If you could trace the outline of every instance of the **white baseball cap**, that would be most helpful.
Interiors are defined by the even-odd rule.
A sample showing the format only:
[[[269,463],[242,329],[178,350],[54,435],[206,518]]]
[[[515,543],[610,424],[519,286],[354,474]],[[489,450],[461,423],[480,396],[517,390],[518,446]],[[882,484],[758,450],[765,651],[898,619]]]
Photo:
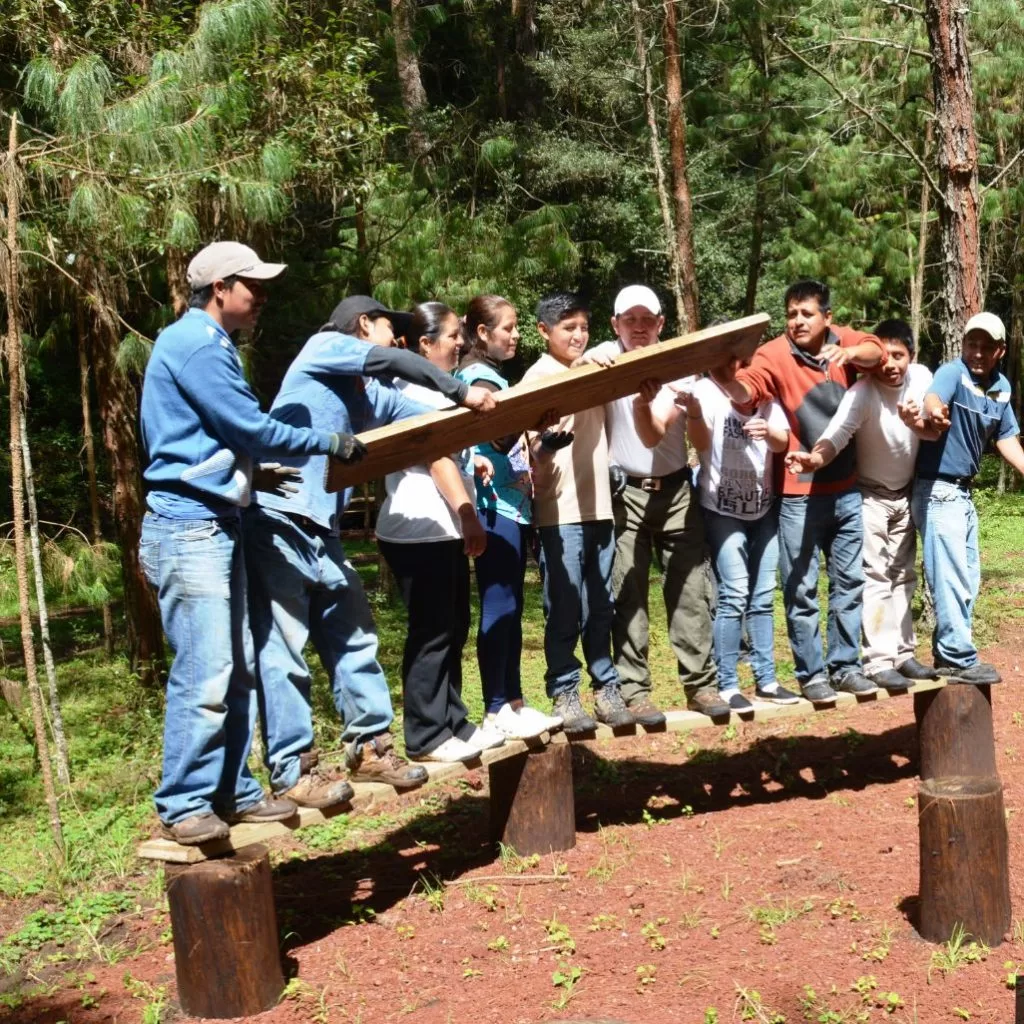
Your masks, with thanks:
[[[965,326],[964,331],[965,338],[972,330],[980,330],[989,335],[992,340],[1005,343],[1006,335],[1005,327],[1002,321],[997,315],[987,312],[981,312],[971,317]]]
[[[658,298],[654,291],[644,285],[631,285],[622,289],[617,295],[614,305],[614,315],[619,316],[631,309],[638,306],[643,307],[656,316],[661,315],[661,306]]]
[[[286,269],[286,264],[264,263],[254,250],[242,243],[231,241],[219,241],[206,246],[190,262],[187,269],[187,280],[192,289],[205,288],[216,280],[236,276],[258,280],[269,280],[280,276]]]

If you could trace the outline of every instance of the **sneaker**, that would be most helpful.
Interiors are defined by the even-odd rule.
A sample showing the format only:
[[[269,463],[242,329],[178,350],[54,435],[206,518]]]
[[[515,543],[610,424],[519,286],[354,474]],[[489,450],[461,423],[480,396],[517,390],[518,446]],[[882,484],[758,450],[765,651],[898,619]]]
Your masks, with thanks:
[[[1003,679],[994,665],[980,662],[964,668],[940,668],[941,673],[948,676],[950,682],[977,685],[990,685],[1000,683]]]
[[[476,727],[466,742],[480,752],[501,747],[505,742],[505,736],[491,724],[485,721],[482,726]]]
[[[582,705],[578,688],[574,688],[560,693],[553,700],[553,713],[562,719],[562,725],[565,733],[571,735],[588,733],[594,731],[597,723],[586,711]]]
[[[278,795],[302,807],[308,807],[321,809],[350,802],[355,794],[339,766],[320,766],[318,753],[314,750],[300,754],[300,779],[292,788]]]
[[[516,714],[521,720],[525,720],[530,726],[542,723],[542,732],[551,732],[563,727],[563,719],[557,714],[548,715],[523,703],[518,709],[514,709]]]
[[[620,687],[612,681],[595,690],[594,695],[595,713],[597,720],[614,729],[635,725],[637,720],[634,715],[626,705],[622,697]]]
[[[776,682],[773,689],[763,689],[760,687],[755,688],[755,699],[766,702],[783,705],[789,705],[798,703],[800,699],[800,695],[786,689]]]
[[[648,694],[642,693],[625,701],[627,708],[638,725],[648,728],[663,726],[666,722],[665,714],[652,702]]]
[[[292,800],[277,796],[265,797],[255,804],[224,814],[224,820],[230,824],[275,822],[289,819],[297,813],[297,806]]]
[[[825,680],[817,679],[802,685],[801,688],[803,697],[814,704],[835,704],[838,695]]]
[[[873,673],[869,677],[872,682],[891,693],[902,693],[910,689],[911,681],[896,669],[884,669]]]
[[[721,696],[715,686],[698,689],[687,695],[686,705],[689,710],[699,712],[712,718],[730,715],[730,705]]]
[[[228,838],[231,832],[228,824],[212,811],[204,814],[194,815],[170,825],[161,822],[161,830],[164,836],[183,845],[196,845]]]
[[[357,750],[355,742],[347,744],[345,756],[350,778],[354,781],[386,783],[400,790],[416,788],[426,782],[429,776],[425,768],[411,764],[394,751],[392,737],[386,731],[367,741]]]
[[[546,731],[546,724],[520,717],[508,702],[495,713],[489,713],[485,716],[483,728],[499,731],[506,739],[529,739],[538,737]]]
[[[754,711],[752,703],[737,690],[731,690],[729,691],[720,691],[720,696],[728,705],[730,711],[738,713]]]
[[[833,689],[838,692],[848,693],[858,696],[876,693],[879,687],[870,679],[858,670],[849,670],[833,682]]]
[[[477,747],[452,735],[430,751],[419,755],[410,756],[410,760],[448,763],[463,762],[473,760],[479,757],[480,751]]]
[[[928,680],[933,680],[939,678],[938,672],[934,669],[925,665],[912,656],[895,668],[897,671],[906,678],[913,681]]]

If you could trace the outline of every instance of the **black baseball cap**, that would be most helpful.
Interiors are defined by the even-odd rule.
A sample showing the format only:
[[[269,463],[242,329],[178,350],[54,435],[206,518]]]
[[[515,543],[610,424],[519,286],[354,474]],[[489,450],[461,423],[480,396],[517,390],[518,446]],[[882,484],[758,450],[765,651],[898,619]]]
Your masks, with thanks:
[[[344,299],[334,309],[328,321],[321,330],[340,330],[354,318],[363,314],[386,317],[391,323],[396,337],[406,336],[412,324],[412,314],[391,310],[367,295],[354,295]]]

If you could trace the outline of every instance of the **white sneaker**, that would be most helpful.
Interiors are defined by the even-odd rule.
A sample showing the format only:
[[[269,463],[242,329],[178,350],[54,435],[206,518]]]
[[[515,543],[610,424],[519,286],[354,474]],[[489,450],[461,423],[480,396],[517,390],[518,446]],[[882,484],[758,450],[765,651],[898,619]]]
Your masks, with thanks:
[[[521,717],[507,702],[501,707],[497,713],[490,713],[485,716],[484,723],[484,729],[495,729],[508,739],[528,739],[538,737],[548,728],[543,722]]]
[[[549,715],[524,704],[516,713],[523,720],[529,723],[532,728],[535,724],[543,731],[553,731],[559,729],[563,726],[563,719],[556,715]]]
[[[499,748],[505,744],[505,735],[492,724],[485,721],[481,727],[477,727],[469,738],[465,742],[480,752],[485,750]]]
[[[478,747],[454,736],[451,736],[429,752],[410,758],[410,760],[449,763],[470,761],[480,756]]]

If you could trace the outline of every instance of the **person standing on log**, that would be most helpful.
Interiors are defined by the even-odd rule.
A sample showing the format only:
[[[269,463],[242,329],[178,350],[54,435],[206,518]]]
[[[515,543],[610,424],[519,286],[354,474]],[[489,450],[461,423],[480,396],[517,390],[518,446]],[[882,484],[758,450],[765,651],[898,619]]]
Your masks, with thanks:
[[[711,593],[703,521],[694,493],[687,455],[685,421],[677,416],[675,389],[647,381],[640,394],[619,399],[605,406],[610,460],[614,476],[612,500],[616,540],[613,579],[615,610],[612,634],[616,668],[622,682],[622,694],[636,722],[649,728],[665,724],[665,715],[651,700],[652,685],[648,660],[649,632],[648,596],[651,558],[656,556],[664,573],[664,594],[669,639],[677,659],[679,677],[689,708],[713,716],[729,714],[729,705],[720,699],[712,650]],[[650,288],[633,284],[621,290],[615,300],[611,323],[617,339],[598,346],[586,357],[589,362],[656,343],[664,325],[659,299]],[[689,380],[674,382],[679,388]]]
[[[328,493],[324,487],[326,460],[316,455],[290,461],[303,472],[295,494],[287,501],[268,494],[245,513],[243,529],[245,556],[250,578],[250,612],[257,655],[260,705],[272,789],[303,806],[326,807],[351,800],[352,790],[339,769],[320,765],[314,746],[310,671],[303,652],[307,639],[312,640],[330,681],[337,711],[344,722],[345,761],[350,780],[386,783],[398,789],[414,788],[427,780],[426,770],[398,756],[389,733],[394,716],[386,678],[377,660],[377,633],[365,592],[342,546],[340,527],[350,492]],[[353,433],[429,411],[408,398],[388,379],[392,374],[439,391],[455,403],[483,412],[494,407],[494,397],[482,389],[467,387],[416,354],[392,347],[395,323],[405,333],[409,314],[394,313],[367,296],[351,296],[338,304],[327,324],[307,342],[286,372],[270,415],[284,424],[304,423]]]
[[[858,485],[863,499],[864,550],[863,561],[865,575],[863,629],[865,673],[869,679],[890,692],[906,691],[914,681],[937,678],[936,672],[915,658],[916,640],[911,608],[915,585],[916,534],[910,507],[910,494],[920,436],[903,422],[902,413],[907,407],[917,411],[933,376],[926,366],[912,361],[915,349],[911,326],[898,318],[881,322],[874,331],[889,353],[886,363],[858,380],[842,398],[838,410],[810,452],[790,452],[785,460],[791,474],[812,473],[829,465],[855,436]]]
[[[860,648],[864,580],[862,498],[857,486],[854,446],[847,446],[830,465],[813,473],[784,474],[779,515],[780,558],[785,612],[796,677],[805,698],[817,704],[835,704],[837,690],[857,695],[877,692],[877,685],[863,675]],[[887,353],[876,336],[833,325],[829,288],[819,281],[805,280],[791,284],[785,293],[786,333],[759,347],[748,368],[741,369],[726,390],[735,403],[746,409],[775,398],[786,412],[790,427],[789,451],[810,451],[820,438],[860,370],[868,371],[885,364]],[[818,597],[819,557],[824,552],[829,583],[827,660],[823,654]]]
[[[580,664],[574,653],[580,640],[593,687],[596,719],[614,728],[634,725],[635,719],[625,706],[611,654],[611,630],[614,613],[611,577],[615,541],[608,472],[608,452],[603,405],[562,418],[549,433],[527,431],[533,469],[534,521],[539,539],[539,564],[543,588],[545,624],[546,690],[567,734],[591,732],[597,726],[580,701]],[[523,382],[544,379],[578,364],[589,342],[589,308],[579,295],[561,292],[544,296],[537,305],[537,327],[548,349],[526,372]],[[574,437],[573,444],[552,450],[548,440],[564,436]]]
[[[1024,473],[1024,459],[1017,422],[1012,408],[1010,381],[997,369],[1005,351],[1005,325],[995,314],[984,312],[970,318],[965,327],[962,357],[938,367],[924,400],[920,419],[908,410],[907,421],[939,433],[936,440],[922,440],[917,458],[912,504],[914,520],[922,536],[924,574],[934,600],[936,623],[932,641],[936,670],[952,682],[986,685],[1002,681],[995,666],[980,662],[972,634],[973,608],[980,584],[980,559],[977,512],[970,492],[986,444],[993,439],[999,455],[1019,473]]]
[[[165,835],[183,844],[193,845],[228,837],[229,823],[279,821],[293,816],[297,806],[287,799],[267,798],[247,765],[256,710],[254,656],[246,599],[247,581],[240,541],[239,508],[250,503],[254,460],[283,455],[337,455],[348,460],[360,457],[360,448],[346,432],[283,423],[263,413],[242,372],[241,359],[230,335],[255,328],[267,297],[264,283],[283,274],[285,265],[264,263],[252,249],[237,242],[216,242],[199,251],[186,270],[192,297],[186,314],[159,334],[145,372],[140,413],[141,437],[148,461],[144,472],[147,508],[141,532],[140,559],[148,580],[157,589],[161,616],[174,658],[167,681],[161,782],[154,799]],[[288,487],[292,473],[286,469],[267,485]]]
[[[547,715],[523,703],[521,674],[523,593],[529,528],[532,518],[532,486],[526,437],[517,432],[476,447],[476,452],[491,462],[493,476],[476,478],[477,511],[487,534],[486,548],[475,563],[481,610],[477,638],[477,652],[485,706],[484,728],[497,730],[510,739],[528,739],[562,726],[562,718]],[[495,393],[510,387],[501,371],[503,364],[514,357],[519,339],[516,310],[506,299],[489,294],[472,298],[462,323],[466,352],[456,377]],[[571,443],[571,435],[549,436],[548,444],[551,448]],[[537,428],[543,430],[556,418],[550,413]]]
[[[474,727],[462,699],[462,656],[470,625],[470,557],[480,557],[488,540],[476,512],[474,459],[471,447],[452,456],[387,475],[385,483],[387,494],[377,517],[376,532],[380,549],[392,571],[408,613],[408,629],[403,658],[404,735],[407,755],[414,761],[464,762],[478,757],[483,750],[502,745],[505,737],[499,731]],[[445,374],[455,370],[463,342],[461,323],[455,312],[441,302],[426,302],[414,309],[408,332],[409,346]],[[451,407],[451,400],[419,384],[400,385],[405,396],[433,409]]]

